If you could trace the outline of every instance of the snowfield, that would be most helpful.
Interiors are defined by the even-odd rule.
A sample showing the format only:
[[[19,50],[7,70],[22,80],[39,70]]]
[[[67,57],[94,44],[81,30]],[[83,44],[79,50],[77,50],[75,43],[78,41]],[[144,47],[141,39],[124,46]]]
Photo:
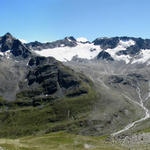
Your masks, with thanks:
[[[80,43],[80,41],[76,47],[59,47],[51,49],[44,49],[41,51],[34,51],[38,54],[42,56],[48,57],[51,56],[55,58],[60,61],[71,61],[74,56],[76,56],[80,58],[87,59],[92,59],[98,55],[102,50],[100,47],[101,46],[95,46],[94,44],[88,43]],[[81,42],[81,39],[80,40]]]
[[[121,56],[117,55],[117,52],[124,50],[125,50],[129,47],[135,44],[135,42],[133,40],[125,41],[120,40],[120,41],[117,47],[113,49],[107,49],[106,52],[108,52],[114,60],[122,61],[120,60],[122,60],[126,62],[127,65],[130,61],[131,57],[128,55],[119,55]]]
[[[76,57],[84,59],[89,59],[87,60],[93,59],[103,50],[99,45],[95,45],[92,43],[88,42],[88,41],[86,38],[82,37],[77,39],[77,46],[73,47],[65,47],[65,45],[63,44],[59,47],[54,48],[50,49],[44,49],[40,51],[38,50],[34,51],[38,54],[42,56],[49,57],[51,56],[57,59],[57,60],[65,62],[66,61],[71,61],[73,57],[77,56]],[[134,58],[129,55],[118,55],[116,54],[120,51],[124,51],[129,47],[136,44],[136,42],[132,40],[125,41],[121,40],[120,40],[118,44],[115,48],[111,49],[110,48],[105,50],[106,52],[110,54],[113,59],[119,61],[123,61],[127,64],[129,63],[133,64],[138,63],[147,63],[147,65],[150,65],[150,50],[148,49],[142,49],[140,53],[135,57]],[[68,40],[70,40],[69,38]]]
[[[137,63],[145,63],[146,61],[148,65],[150,64],[150,60],[149,62],[150,59],[150,49],[142,49],[138,56],[138,58],[134,59],[134,62],[133,60],[132,64]],[[149,61],[148,63],[147,61],[148,61]]]

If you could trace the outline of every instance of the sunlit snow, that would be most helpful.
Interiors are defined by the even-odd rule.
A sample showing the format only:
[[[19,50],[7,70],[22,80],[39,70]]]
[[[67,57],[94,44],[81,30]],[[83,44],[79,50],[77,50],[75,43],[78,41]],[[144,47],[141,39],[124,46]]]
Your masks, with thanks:
[[[93,45],[95,44],[86,43],[82,44],[84,43],[77,43],[79,44],[75,47],[59,47],[51,49],[44,49],[41,51],[34,51],[38,54],[42,56],[48,57],[51,56],[55,58],[60,61],[71,61],[74,56],[78,56],[79,58],[88,59],[92,59],[98,55],[101,50],[102,49],[98,46]],[[91,49],[96,49],[93,51],[91,51]]]
[[[83,43],[81,42],[85,42],[88,40],[85,38],[78,38],[77,40],[78,45],[75,47],[64,47],[66,46],[62,44],[61,47],[59,47],[51,49],[44,49],[40,51],[34,51],[38,54],[42,56],[48,57],[51,56],[55,58],[60,61],[71,61],[74,56],[76,56],[80,58],[87,59],[92,59],[96,57],[102,50],[100,47],[101,46],[96,46],[92,43]],[[135,41],[131,40],[126,41],[120,40],[117,46],[118,47],[112,48],[114,49],[110,49],[104,50],[109,53],[114,60],[123,61],[127,64],[132,60],[132,57],[128,55],[117,55],[117,52],[124,50],[125,50],[129,47],[133,45],[135,45]],[[142,50],[140,54],[142,56],[138,59],[136,59],[131,63],[139,62],[143,62],[147,61],[150,57],[150,50]],[[68,40],[70,40],[69,38]]]
[[[107,49],[106,52],[108,52],[114,60],[118,60],[118,61],[122,60],[126,62],[127,63],[129,63],[131,58],[129,55],[120,55],[120,56],[116,54],[116,53],[120,51],[125,50],[129,47],[135,44],[135,41],[131,40],[125,41],[120,40],[118,46],[112,49]]]
[[[9,50],[5,52],[0,52],[0,55],[3,56],[4,56],[8,59],[9,59],[11,54],[10,50]]]
[[[147,62],[150,58],[150,49],[141,49],[141,51],[138,56],[138,58],[135,58],[132,63],[132,64],[137,63],[143,63]],[[148,63],[149,65],[149,62]]]
[[[2,52],[0,52],[0,55],[3,56],[4,56],[4,53]]]

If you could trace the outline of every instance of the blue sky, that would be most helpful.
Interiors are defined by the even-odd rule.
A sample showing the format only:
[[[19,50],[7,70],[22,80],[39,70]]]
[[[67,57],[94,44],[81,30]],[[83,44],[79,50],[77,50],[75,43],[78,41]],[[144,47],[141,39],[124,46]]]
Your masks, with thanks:
[[[0,0],[0,36],[8,32],[12,33],[15,37],[19,38],[24,39],[29,42],[37,40],[42,42],[47,41],[51,41],[63,38],[66,36],[85,37],[90,40],[93,40],[98,37],[102,37],[107,36],[107,37],[120,36],[133,36],[137,37],[150,38],[150,0]]]

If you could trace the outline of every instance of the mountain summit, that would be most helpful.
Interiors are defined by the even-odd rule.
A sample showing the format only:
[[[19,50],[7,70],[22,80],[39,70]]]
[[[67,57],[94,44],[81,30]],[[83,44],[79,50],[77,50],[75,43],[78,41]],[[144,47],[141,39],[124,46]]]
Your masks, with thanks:
[[[4,36],[0,37],[0,50],[1,54],[0,52],[1,55],[5,55],[6,52],[12,54],[12,56],[26,58],[30,56],[31,54],[30,50],[20,41],[12,36],[10,33],[5,34]]]

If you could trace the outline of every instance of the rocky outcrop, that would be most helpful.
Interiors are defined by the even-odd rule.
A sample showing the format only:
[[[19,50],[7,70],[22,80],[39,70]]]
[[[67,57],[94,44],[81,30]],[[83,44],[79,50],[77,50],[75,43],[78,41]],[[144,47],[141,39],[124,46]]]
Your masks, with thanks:
[[[150,39],[145,39],[139,38],[129,37],[123,36],[125,37],[120,37],[104,38],[97,38],[97,39],[93,41],[94,45],[100,45],[100,46],[103,50],[116,48],[119,43],[120,40],[125,41],[133,40],[135,43],[136,44],[128,47],[127,48],[126,50],[119,50],[121,51],[117,52],[117,55],[128,55],[133,56],[137,54],[142,50],[140,49],[150,49]]]
[[[111,49],[115,48],[118,44],[119,42],[119,38],[117,37],[113,37],[115,38],[97,38],[97,39],[93,41],[94,45],[100,45],[102,49],[105,49],[103,50],[110,48]]]
[[[109,53],[105,52],[106,51],[102,51],[98,54],[97,59],[100,60],[106,60],[113,61],[114,60]]]
[[[69,47],[73,47],[77,46],[77,42],[75,38],[71,36],[72,37],[67,37],[61,40],[59,40],[52,42],[43,43],[37,42],[37,41],[26,44],[27,47],[34,50],[35,50],[50,49],[58,47],[63,47],[68,46]]]
[[[10,33],[5,34],[4,36],[0,37],[0,50],[1,52],[5,52],[10,51],[11,54],[13,54],[13,56],[17,57],[21,56],[20,57],[26,58],[30,56],[31,54],[30,50],[20,41],[12,36]]]
[[[82,82],[83,82],[79,75],[72,70],[70,68],[66,67],[56,60],[54,58],[50,57],[47,58],[45,57],[36,56],[31,58],[28,64],[29,66],[29,70],[26,77],[27,81],[27,82],[23,88],[21,89],[21,93],[26,97],[46,96],[48,96],[53,95],[54,97],[71,96],[71,95],[78,96],[80,95],[88,92],[87,89],[85,89],[83,90],[82,86]]]

